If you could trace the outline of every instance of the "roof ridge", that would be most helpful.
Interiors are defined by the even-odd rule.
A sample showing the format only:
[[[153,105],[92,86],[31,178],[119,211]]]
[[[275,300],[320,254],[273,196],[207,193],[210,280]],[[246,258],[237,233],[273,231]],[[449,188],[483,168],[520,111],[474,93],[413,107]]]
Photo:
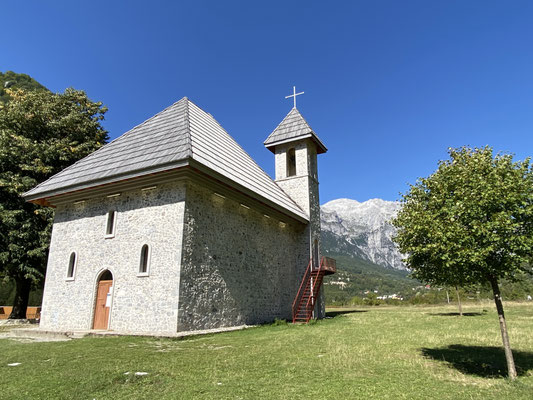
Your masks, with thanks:
[[[53,178],[57,175],[73,168],[79,163],[86,160],[88,157],[92,157],[101,151],[107,146],[123,138],[128,136],[133,131],[137,128],[140,127],[161,114],[174,106],[178,103],[183,100],[188,101],[188,99],[185,95],[183,98],[175,102],[146,120],[130,129],[128,131],[109,142],[102,145],[101,147],[84,157],[83,157],[50,177],[44,181],[41,182],[30,190],[22,194],[23,195],[30,192],[39,187],[44,185]]]
[[[291,110],[268,136],[263,143],[267,149],[274,152],[273,148],[277,145],[310,137],[316,144],[318,153],[325,153],[327,149],[311,126],[295,106]]]
[[[53,178],[60,174],[63,175],[64,172],[73,169],[76,165],[90,157],[91,158],[100,152],[106,147],[117,141],[126,137],[135,130],[161,114],[169,109],[173,107],[183,100],[187,101],[188,103],[188,99],[185,95],[183,98],[175,102],[146,120],[141,123],[136,125],[123,134],[119,136],[111,141],[103,145],[99,148],[93,152],[82,158],[53,175],[44,181],[41,182],[37,185],[28,191],[22,194],[24,195],[38,188],[39,187],[43,186]]]
[[[316,134],[307,121],[299,111],[297,108],[294,108],[298,114],[299,116],[305,123],[310,130],[311,132]]]
[[[98,185],[98,182],[113,182],[168,170],[177,165],[182,166],[197,162],[205,168],[205,172],[216,177],[218,173],[231,186],[246,193],[251,192],[251,196],[302,222],[308,221],[309,217],[296,203],[228,132],[222,126],[211,114],[205,111],[187,98],[179,100],[96,151],[75,163],[24,194],[29,201],[33,201],[69,193],[78,189],[88,189]],[[290,121],[297,111],[292,111]],[[296,122],[302,127],[303,122]]]
[[[110,142],[105,144],[106,145],[113,143],[118,140],[126,137],[136,129],[144,125],[148,122],[154,119],[169,109],[173,107],[183,100],[187,103],[189,101],[187,97],[185,95],[184,97],[165,108],[151,117],[140,123],[136,125],[123,134],[119,136]],[[90,153],[93,154],[95,153]]]
[[[276,127],[268,136],[263,143],[264,144],[266,144],[266,142],[272,135],[286,120],[293,111],[294,110],[295,110],[301,115],[295,106],[289,112]]]
[[[194,104],[186,97],[184,97],[186,105],[185,113],[186,127],[186,132],[187,130],[186,136],[187,148],[186,153],[187,151],[187,157],[192,157],[193,153],[192,142],[192,134],[190,120],[190,103]]]
[[[221,129],[234,143],[249,159],[253,164],[255,164],[263,175],[278,188],[281,190],[281,191],[292,204],[305,215],[307,215],[304,210],[302,210],[300,206],[295,202],[293,198],[284,191],[275,181],[244,149],[223,127],[212,115],[204,110],[193,102],[189,102],[192,104],[199,110],[204,113],[208,116],[210,120],[217,124]],[[191,132],[191,141],[192,139],[192,130]],[[260,195],[262,194],[255,192]]]
[[[201,111],[203,112],[225,132],[228,136],[244,153],[253,163],[257,165],[262,172],[275,183],[269,175],[257,163],[244,149],[222,126],[211,114],[202,109],[197,105],[195,103],[191,102],[194,105]]]

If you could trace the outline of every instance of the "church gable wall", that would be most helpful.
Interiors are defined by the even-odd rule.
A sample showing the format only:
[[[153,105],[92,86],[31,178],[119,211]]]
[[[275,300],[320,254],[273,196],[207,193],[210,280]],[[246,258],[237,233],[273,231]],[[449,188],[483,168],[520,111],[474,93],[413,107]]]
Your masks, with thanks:
[[[263,213],[250,208],[243,207],[237,199],[219,197],[212,191],[191,183],[187,188],[182,268],[181,270],[178,331],[182,331],[267,322],[278,318],[287,319],[291,317],[292,302],[308,262],[308,241],[303,240],[306,230],[304,225],[288,222],[283,226],[278,219],[265,217]]]
[[[156,188],[143,191],[139,189],[121,193],[118,197],[100,197],[87,200],[82,204],[66,204],[57,206],[50,249],[42,309],[41,328],[53,330],[88,329],[92,327],[98,273],[106,269],[111,271],[114,277],[110,323],[109,329],[124,332],[169,333],[176,331],[180,264],[184,209],[185,185],[182,181],[164,184],[158,184]],[[150,262],[147,276],[138,276],[140,261],[141,249],[144,244],[150,245]],[[108,210],[117,210],[114,238],[105,238]],[[77,258],[74,279],[66,279],[69,259],[72,252],[76,252]]]

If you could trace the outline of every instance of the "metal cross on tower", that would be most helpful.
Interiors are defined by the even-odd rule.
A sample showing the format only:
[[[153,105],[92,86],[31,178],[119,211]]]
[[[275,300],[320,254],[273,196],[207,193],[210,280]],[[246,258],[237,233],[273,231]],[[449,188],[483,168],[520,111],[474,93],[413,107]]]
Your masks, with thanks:
[[[293,94],[291,95],[285,96],[286,99],[292,97],[293,97],[294,103],[294,108],[296,108],[296,96],[304,94],[304,92],[296,93],[296,90],[294,85],[293,87]]]

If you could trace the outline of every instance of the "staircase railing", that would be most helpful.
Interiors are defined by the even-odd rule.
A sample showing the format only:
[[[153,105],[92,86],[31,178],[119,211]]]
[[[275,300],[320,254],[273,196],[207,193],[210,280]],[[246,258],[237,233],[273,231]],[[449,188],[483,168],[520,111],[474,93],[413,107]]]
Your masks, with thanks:
[[[313,310],[316,303],[315,300],[318,295],[318,292],[320,288],[323,278],[323,273],[321,277],[321,272],[325,271],[324,270],[323,267],[325,259],[324,257],[321,257],[319,268],[312,272],[316,272],[315,278],[313,282],[312,283],[313,287],[312,285],[311,295],[307,301],[306,305],[306,309],[309,309],[310,304],[311,305]]]
[[[315,261],[311,258],[304,274],[298,291],[292,306],[292,315],[293,323],[298,321],[307,323],[312,317],[315,307],[317,298],[319,294],[323,281],[325,275],[336,273],[336,263],[334,259],[322,256],[318,268],[315,268]]]
[[[310,259],[306,270],[303,277],[298,291],[292,306],[292,310],[293,320],[296,313],[303,293],[302,288],[305,292],[305,288],[310,277],[312,264],[312,259]]]
[[[316,301],[325,273],[325,258],[321,257],[318,268],[315,268],[315,263],[313,258],[310,259],[308,266],[304,274],[297,294],[293,303],[292,309],[293,323],[298,320],[307,322],[311,319]]]

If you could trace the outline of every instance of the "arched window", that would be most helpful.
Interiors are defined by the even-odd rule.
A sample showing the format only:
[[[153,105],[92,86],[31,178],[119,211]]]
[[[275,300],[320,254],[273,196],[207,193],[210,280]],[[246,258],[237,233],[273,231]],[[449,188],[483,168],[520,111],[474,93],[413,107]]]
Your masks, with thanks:
[[[75,252],[72,252],[70,256],[69,261],[67,273],[67,279],[72,280],[74,279],[76,265],[77,261],[77,257]]]
[[[146,244],[144,244],[141,249],[141,254],[140,259],[139,270],[138,275],[142,275],[143,276],[148,275],[149,271],[150,251],[150,247]]]
[[[108,238],[114,237],[115,233],[116,217],[116,211],[114,210],[110,210],[107,215],[106,234],[105,236]]]
[[[287,177],[294,176],[296,175],[296,161],[295,150],[296,149],[292,148],[288,150],[287,155]]]

